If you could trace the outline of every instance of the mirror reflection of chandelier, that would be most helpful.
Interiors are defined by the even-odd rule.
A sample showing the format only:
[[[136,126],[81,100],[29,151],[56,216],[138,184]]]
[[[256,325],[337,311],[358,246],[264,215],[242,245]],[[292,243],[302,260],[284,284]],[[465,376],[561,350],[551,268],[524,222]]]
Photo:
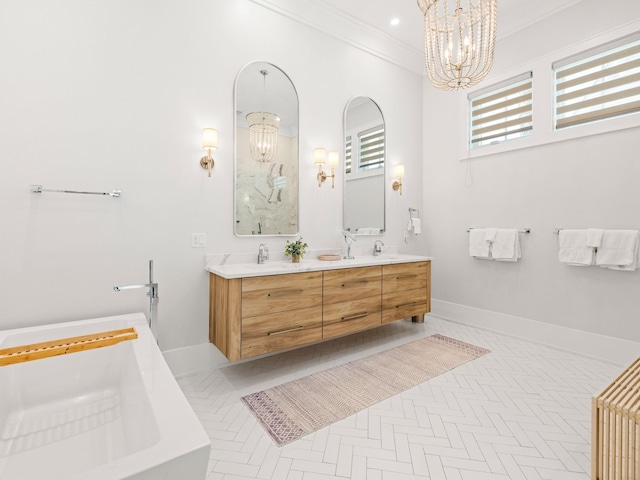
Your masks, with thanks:
[[[278,135],[278,129],[280,121],[279,117],[273,113],[265,112],[266,94],[266,77],[268,74],[268,70],[261,70],[260,73],[263,77],[263,103],[261,112],[255,112],[247,114],[246,118],[249,125],[249,136],[250,152],[252,159],[258,162],[270,162],[274,160],[277,151]]]
[[[424,15],[425,64],[428,77],[434,87],[444,90],[456,90],[473,86],[480,82],[489,72],[493,63],[497,17],[497,0],[416,0]]]

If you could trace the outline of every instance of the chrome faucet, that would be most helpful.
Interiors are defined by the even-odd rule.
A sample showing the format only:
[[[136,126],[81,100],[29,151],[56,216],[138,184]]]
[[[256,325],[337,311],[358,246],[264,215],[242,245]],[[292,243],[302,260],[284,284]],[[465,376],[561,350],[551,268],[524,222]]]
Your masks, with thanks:
[[[157,342],[157,328],[155,318],[157,315],[157,305],[159,301],[158,290],[158,283],[153,281],[153,260],[149,260],[149,282],[144,284],[140,284],[121,286],[114,286],[112,290],[119,292],[124,290],[148,288],[147,296],[150,298],[149,308],[149,313],[148,324]]]
[[[262,264],[266,262],[265,261],[269,259],[269,253],[268,246],[265,244],[260,244],[258,254],[258,264]]]
[[[376,240],[374,243],[373,251],[373,255],[376,256],[380,256],[378,255],[382,254],[382,248],[384,245],[384,243],[380,240]]]
[[[352,242],[356,240],[355,236],[348,231],[346,230],[342,230],[342,232],[347,248],[347,254],[342,258],[345,259],[350,260],[356,258],[351,255],[351,246]]]

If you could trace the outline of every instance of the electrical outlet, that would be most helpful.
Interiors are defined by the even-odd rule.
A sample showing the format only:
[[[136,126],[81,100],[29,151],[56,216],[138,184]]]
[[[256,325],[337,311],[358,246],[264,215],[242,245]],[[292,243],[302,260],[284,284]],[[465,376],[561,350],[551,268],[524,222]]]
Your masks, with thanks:
[[[206,234],[204,233],[192,233],[191,236],[191,244],[192,248],[199,248],[206,247]]]

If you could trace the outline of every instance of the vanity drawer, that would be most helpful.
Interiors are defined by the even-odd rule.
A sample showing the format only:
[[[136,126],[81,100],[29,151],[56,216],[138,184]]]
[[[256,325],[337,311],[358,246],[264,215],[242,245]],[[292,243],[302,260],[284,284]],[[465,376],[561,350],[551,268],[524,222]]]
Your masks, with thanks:
[[[308,308],[246,318],[242,319],[241,336],[241,359],[317,341],[322,339],[322,306],[316,306]]]
[[[427,293],[426,288],[411,290],[402,292],[386,294],[382,296],[382,323],[387,323],[409,317],[421,315],[429,311]]]
[[[374,296],[372,297],[362,298],[346,302],[336,303],[324,306],[323,315],[323,338],[329,338],[342,335],[353,332],[363,330],[381,325],[381,300],[380,296]]]
[[[324,272],[324,305],[354,300],[354,298],[361,298],[381,295],[381,266],[374,266],[370,267],[364,267],[344,269],[330,270]]]
[[[414,263],[403,263],[383,266],[383,286],[382,293],[387,294],[397,292],[401,292],[409,290],[420,289],[426,290],[428,279],[428,262],[416,262]]]
[[[242,279],[242,318],[279,312],[322,305],[322,272],[299,273],[246,278]]]

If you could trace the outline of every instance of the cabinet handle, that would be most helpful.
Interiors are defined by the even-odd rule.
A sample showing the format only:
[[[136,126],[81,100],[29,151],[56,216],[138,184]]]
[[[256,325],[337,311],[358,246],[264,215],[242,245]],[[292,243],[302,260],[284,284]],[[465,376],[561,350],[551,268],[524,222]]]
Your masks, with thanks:
[[[305,327],[302,326],[298,326],[293,328],[277,331],[267,333],[268,336],[271,336],[284,334],[301,330]]]
[[[407,306],[414,305],[418,302],[413,301],[413,302],[406,303],[404,304],[396,305],[396,308],[406,307]]]
[[[403,280],[407,279],[416,278],[417,276],[417,274],[407,274],[403,275],[400,275],[396,276],[396,279],[399,280]]]
[[[368,316],[368,312],[363,312],[365,313],[361,313],[346,317],[342,317],[341,320],[342,321],[348,321],[364,317]]]
[[[285,296],[302,293],[304,291],[301,289],[291,289],[287,290],[282,290],[271,292],[266,295],[269,297],[276,297]]]
[[[342,287],[361,284],[367,285],[370,282],[367,280],[356,280],[354,281],[343,284],[342,283]]]

